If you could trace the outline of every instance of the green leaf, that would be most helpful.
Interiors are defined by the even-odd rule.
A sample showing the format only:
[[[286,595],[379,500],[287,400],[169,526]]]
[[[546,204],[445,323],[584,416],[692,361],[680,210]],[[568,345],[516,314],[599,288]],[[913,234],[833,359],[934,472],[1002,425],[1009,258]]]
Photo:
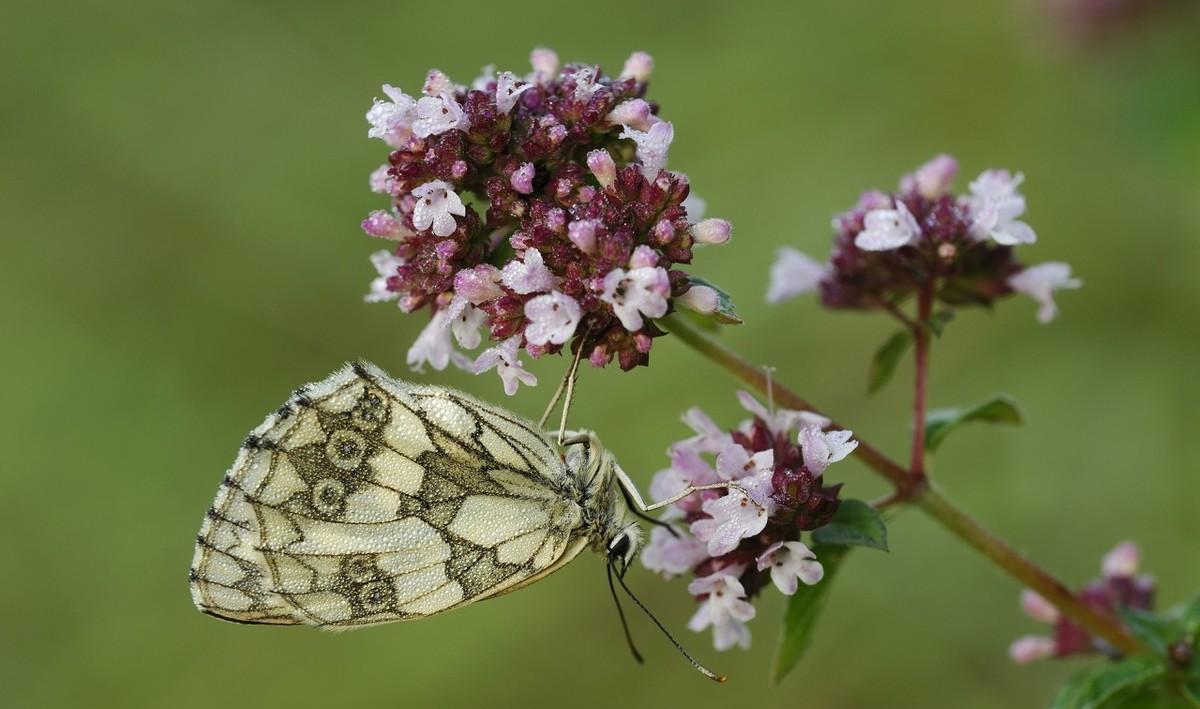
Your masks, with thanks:
[[[710,313],[698,314],[704,319],[714,323],[726,325],[735,324],[741,324],[743,321],[737,313],[732,298],[727,291],[700,277],[692,275],[689,279],[689,284],[693,286],[704,286],[712,289],[717,292],[718,300],[716,311]]]
[[[864,546],[888,552],[887,530],[883,520],[876,509],[867,503],[856,499],[847,499],[842,502],[830,523],[814,531],[812,535],[814,541],[823,545],[854,546]]]
[[[955,313],[951,310],[944,310],[932,314],[925,322],[925,326],[937,337],[941,337],[947,325],[954,319]]]
[[[1119,608],[1117,612],[1135,637],[1144,643],[1157,654],[1166,656],[1169,646],[1183,635],[1183,630],[1180,623],[1157,616],[1145,610],[1133,608]]]
[[[1200,635],[1200,594],[1187,602],[1176,608],[1172,609],[1171,614],[1176,617],[1187,635],[1192,636]]]
[[[950,432],[962,424],[974,421],[996,423],[1018,424],[1022,423],[1022,416],[1015,402],[1006,396],[1000,395],[969,408],[952,408],[930,411],[926,417],[925,445],[928,450],[933,451],[941,444]]]
[[[1096,666],[1075,674],[1060,691],[1050,709],[1115,709],[1122,706],[1131,696],[1166,676],[1167,669],[1160,658],[1148,655],[1138,655],[1115,663]]]
[[[1179,692],[1189,704],[1188,705],[1192,707],[1200,707],[1200,680],[1196,680],[1189,683],[1184,684],[1179,687]]]
[[[814,544],[813,550],[824,569],[824,575],[821,581],[811,586],[801,584],[794,595],[788,601],[779,645],[772,674],[774,682],[778,683],[795,668],[801,658],[811,644],[814,627],[822,609],[834,576],[851,548],[842,546],[827,546]]]
[[[900,330],[893,334],[876,352],[872,360],[868,373],[868,394],[874,394],[888,382],[894,373],[900,361],[911,345],[912,337],[908,330]]]

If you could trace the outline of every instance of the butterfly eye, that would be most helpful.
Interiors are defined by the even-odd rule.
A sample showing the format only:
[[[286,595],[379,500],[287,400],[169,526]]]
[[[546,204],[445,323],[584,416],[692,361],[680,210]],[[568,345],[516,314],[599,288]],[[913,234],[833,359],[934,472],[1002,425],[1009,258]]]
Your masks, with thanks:
[[[629,552],[631,543],[629,538],[625,533],[621,533],[610,543],[608,551],[610,558],[616,558],[624,561],[627,553]]]

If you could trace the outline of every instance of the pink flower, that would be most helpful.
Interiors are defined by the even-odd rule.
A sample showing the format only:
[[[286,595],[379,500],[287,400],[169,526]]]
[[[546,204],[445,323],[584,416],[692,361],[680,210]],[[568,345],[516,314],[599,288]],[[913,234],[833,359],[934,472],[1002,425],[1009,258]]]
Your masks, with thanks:
[[[909,244],[922,233],[915,219],[902,200],[896,199],[894,209],[875,209],[867,213],[864,219],[864,228],[855,239],[855,246],[865,251],[883,251],[895,249]]]
[[[533,179],[535,175],[535,168],[533,164],[529,162],[524,162],[516,169],[510,178],[510,183],[513,189],[519,193],[524,194],[530,194],[533,190]]]
[[[525,303],[524,313],[529,322],[525,329],[525,338],[532,345],[563,344],[573,335],[581,317],[581,310],[578,301],[556,290],[547,294],[536,297]]]
[[[423,94],[430,97],[435,97],[444,93],[451,94],[462,88],[454,83],[446,74],[437,69],[432,69],[427,73],[425,82],[422,88]]]
[[[768,303],[775,304],[808,292],[815,291],[828,272],[828,265],[818,263],[801,252],[789,247],[783,247],[778,251],[776,260],[770,269],[770,285],[765,298]]]
[[[774,504],[771,499],[774,454],[770,450],[757,453],[751,458],[741,446],[731,442],[718,456],[717,464],[718,474],[723,478],[737,483],[737,488],[730,488],[724,496],[704,501],[701,509],[711,517],[691,523],[691,531],[701,540],[707,542],[709,554],[715,558],[734,550],[742,539],[754,536],[764,529]]]
[[[596,247],[596,229],[600,224],[598,220],[586,219],[573,221],[568,224],[568,239],[582,252],[589,255],[595,253]]]
[[[647,130],[650,126],[651,107],[644,99],[630,99],[619,104],[605,117],[608,122],[621,125],[639,130]]]
[[[396,195],[398,192],[396,181],[389,175],[390,165],[384,164],[372,172],[369,178],[369,183],[371,191],[378,194]]]
[[[825,432],[816,427],[806,427],[800,433],[799,438],[806,467],[815,475],[820,475],[831,463],[841,461],[857,448],[859,442],[850,440],[853,432],[844,430]]]
[[[451,317],[450,328],[456,340],[461,347],[468,350],[478,347],[482,339],[480,331],[485,322],[486,316],[485,312],[466,302],[461,302],[462,307],[456,308],[452,306],[448,311]]]
[[[1102,574],[1106,579],[1115,578],[1131,578],[1137,575],[1140,559],[1140,550],[1134,542],[1126,541],[1119,544],[1102,559]]]
[[[702,285],[692,285],[685,294],[676,299],[677,304],[699,313],[710,314],[715,313],[720,304],[720,294],[714,288]]]
[[[720,245],[728,242],[731,236],[731,225],[726,219],[710,218],[695,224],[692,228],[693,236],[697,243],[712,245]]]
[[[512,72],[501,72],[497,77],[496,82],[495,99],[498,110],[503,114],[509,113],[522,93],[533,87],[533,84],[521,82],[518,86],[519,79]]]
[[[1050,322],[1057,316],[1058,310],[1053,298],[1053,291],[1061,289],[1076,289],[1082,287],[1082,281],[1071,277],[1071,269],[1068,264],[1059,262],[1046,262],[1025,269],[1009,277],[1008,284],[1013,290],[1024,294],[1032,298],[1040,304],[1037,316],[1038,321],[1044,324]]]
[[[450,185],[440,180],[434,180],[418,186],[411,191],[416,200],[412,217],[414,227],[419,231],[423,231],[431,226],[435,235],[445,237],[453,233],[458,228],[453,215],[466,216],[465,207],[459,196],[452,190]]]
[[[537,384],[537,377],[524,369],[519,359],[520,336],[515,336],[495,346],[484,351],[470,366],[470,371],[476,374],[480,374],[495,368],[502,380],[505,393],[510,396],[516,393],[521,383],[531,387]]]
[[[618,267],[606,275],[603,281],[603,291],[600,298],[611,305],[614,313],[626,329],[631,332],[639,331],[643,325],[643,315],[652,318],[662,317],[667,311],[670,285],[667,273],[662,267],[639,267],[626,271]]]
[[[631,54],[624,65],[619,78],[632,78],[639,82],[645,82],[651,74],[654,67],[654,60],[647,52],[638,51]]]
[[[530,82],[540,85],[548,83],[557,76],[559,67],[559,57],[552,49],[538,47],[531,51],[530,62],[533,72],[529,77]]]
[[[831,422],[829,418],[810,412],[785,409],[768,410],[752,395],[744,391],[738,391],[736,395],[743,408],[756,417],[764,422],[770,432],[777,435],[785,433],[792,429],[797,428],[801,429],[813,427],[820,429],[828,426]]]
[[[550,291],[558,284],[559,280],[545,265],[541,253],[536,249],[526,249],[523,261],[514,260],[509,262],[501,272],[501,279],[504,285],[519,294],[526,294]]]
[[[606,188],[615,181],[616,173],[616,165],[610,153],[604,149],[596,149],[587,153],[586,162],[590,169],[602,188]]]
[[[1022,609],[1031,618],[1037,621],[1048,624],[1054,624],[1060,619],[1060,613],[1057,608],[1031,589],[1024,589],[1020,597]]]
[[[412,124],[416,117],[416,105],[413,99],[389,84],[384,84],[382,88],[391,101],[375,100],[371,108],[366,114],[366,119],[371,125],[367,137],[383,139],[390,147],[399,148],[403,146],[412,133]]]
[[[481,264],[472,268],[460,270],[456,275],[454,281],[454,289],[456,296],[461,296],[474,305],[479,305],[483,303],[500,297],[504,294],[498,283],[500,279],[500,272],[496,267],[489,264]]]
[[[422,331],[407,353],[407,363],[413,371],[421,372],[426,362],[438,371],[444,370],[450,361],[453,350],[450,338],[451,337],[449,315],[446,310],[438,310]]]
[[[666,164],[668,149],[673,139],[673,124],[664,121],[654,124],[645,132],[631,128],[627,128],[620,134],[621,138],[632,139],[636,145],[636,155],[641,164],[642,170],[647,179],[653,181]]]
[[[1036,235],[1031,227],[1016,219],[1024,213],[1026,206],[1025,199],[1016,191],[1024,178],[1022,174],[1012,175],[1006,170],[986,170],[968,186],[972,195],[966,200],[973,218],[972,232],[976,239],[990,238],[997,243],[1008,246],[1036,242]]]
[[[416,108],[416,117],[412,124],[412,131],[414,135],[424,138],[434,135],[438,135],[454,129],[465,130],[470,126],[463,109],[450,93],[444,93],[439,96],[426,96],[417,101]]]
[[[823,578],[823,567],[816,559],[815,554],[805,545],[797,541],[778,542],[769,547],[757,560],[758,570],[770,569],[772,581],[779,590],[786,595],[794,595],[798,588],[798,581],[802,581],[807,585],[814,585]]]
[[[364,297],[364,301],[370,303],[391,301],[399,297],[399,293],[388,290],[388,281],[404,263],[404,260],[396,256],[391,250],[379,250],[370,255],[371,262],[379,275],[371,281],[368,292]]]
[[[934,200],[947,194],[956,176],[958,167],[957,161],[951,156],[944,154],[940,154],[922,165],[913,173],[902,178],[900,185],[901,191],[906,192],[915,191],[927,199]]]
[[[677,530],[675,536],[665,528],[656,526],[651,531],[649,542],[640,555],[643,567],[660,574],[665,578],[671,578],[687,572],[708,558],[707,545],[703,542],[685,531]]]
[[[714,634],[714,647],[722,652],[736,645],[748,649],[750,642],[750,633],[745,623],[755,617],[755,609],[746,599],[745,590],[735,575],[723,571],[691,581],[687,589],[693,596],[708,595],[688,624],[689,629],[699,632],[711,626]]]
[[[376,210],[371,212],[361,225],[364,232],[372,236],[394,240],[398,240],[412,233],[404,227],[403,222],[388,212],[381,210]]]
[[[1010,645],[1009,656],[1016,664],[1025,665],[1035,661],[1052,657],[1056,654],[1056,643],[1053,637],[1034,636],[1030,635],[1019,638]]]

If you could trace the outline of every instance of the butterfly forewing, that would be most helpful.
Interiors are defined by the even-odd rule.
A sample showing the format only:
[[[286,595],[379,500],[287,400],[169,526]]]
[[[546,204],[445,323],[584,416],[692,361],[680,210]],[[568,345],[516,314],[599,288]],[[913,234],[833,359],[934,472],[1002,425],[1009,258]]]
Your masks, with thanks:
[[[578,553],[587,540],[580,536],[581,511],[572,494],[574,483],[559,455],[530,421],[449,389],[402,384],[371,365],[354,365],[302,390],[251,433],[220,488],[201,529],[191,573],[193,598],[202,611],[240,622],[345,627],[429,616],[514,589],[555,569]]]

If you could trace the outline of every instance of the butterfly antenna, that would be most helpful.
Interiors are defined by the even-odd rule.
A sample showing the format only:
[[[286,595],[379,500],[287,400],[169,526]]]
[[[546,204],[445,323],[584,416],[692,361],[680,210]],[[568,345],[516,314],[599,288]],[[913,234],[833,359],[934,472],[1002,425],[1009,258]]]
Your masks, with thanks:
[[[626,617],[618,597],[616,593],[613,581],[613,571],[612,560],[606,565],[609,588],[617,610],[625,637],[630,650],[635,660],[639,663],[643,663],[644,659],[636,647],[631,634]]]
[[[671,634],[666,628],[654,615],[632,592],[622,577],[618,574],[617,581],[633,602],[648,616],[671,643],[694,667],[698,671],[707,677],[719,683],[727,682],[727,676],[716,674],[699,663]]]
[[[586,332],[584,337],[580,342],[565,380],[566,384],[565,400],[563,404],[558,440],[560,447],[564,439],[568,414],[573,400],[574,390],[577,377],[577,373],[586,339]]]

